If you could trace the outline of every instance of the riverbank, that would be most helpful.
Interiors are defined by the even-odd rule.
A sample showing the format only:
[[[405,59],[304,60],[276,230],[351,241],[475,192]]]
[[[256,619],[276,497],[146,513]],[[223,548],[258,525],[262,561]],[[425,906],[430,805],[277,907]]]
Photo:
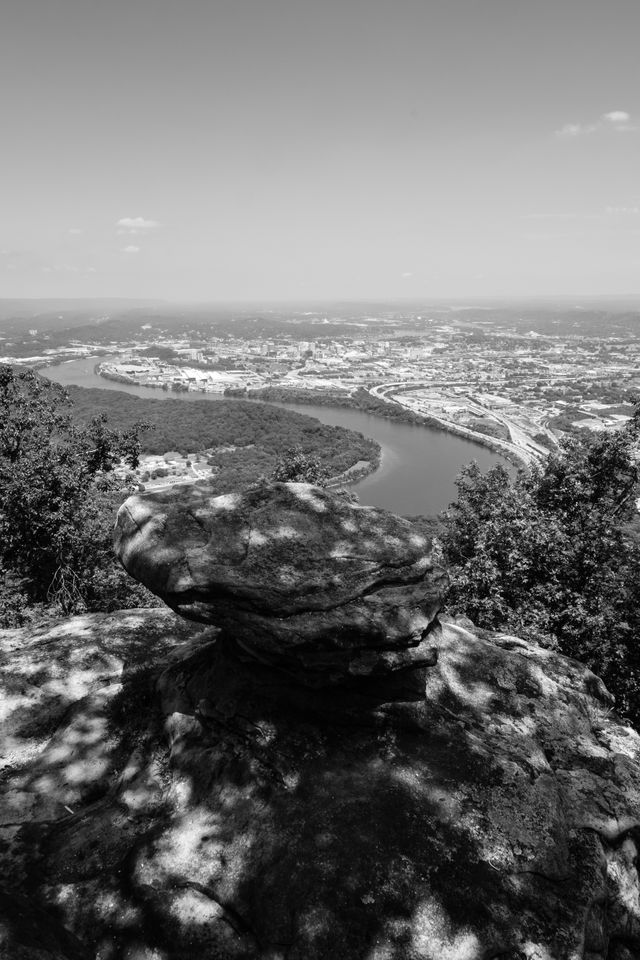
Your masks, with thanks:
[[[371,459],[360,459],[341,473],[331,478],[328,482],[328,487],[335,487],[354,484],[373,474],[380,466],[382,451],[379,444],[377,454]],[[101,361],[93,367],[95,375],[119,384],[133,386],[142,386],[170,393],[185,394],[184,390],[173,391],[170,387],[154,383],[140,385],[134,379],[121,374],[117,374],[103,368]],[[187,391],[191,394],[201,394],[206,397],[214,393],[222,399],[231,400],[250,400],[254,403],[257,398],[246,394],[240,395],[225,391],[224,396],[212,391]],[[185,480],[191,479],[185,476]],[[270,402],[265,400],[260,402]],[[286,407],[286,403],[281,405]]]
[[[362,387],[349,394],[327,393],[279,387],[266,387],[239,390],[235,388],[225,390],[223,396],[228,399],[240,400],[244,399],[285,405],[297,404],[331,407],[356,410],[390,420],[444,431],[486,448],[502,456],[519,469],[526,469],[531,466],[533,458],[520,451],[507,441],[431,415],[417,413],[395,400],[378,398]],[[134,379],[102,369],[102,363],[97,363],[94,370],[97,375],[114,382],[136,386],[143,386],[157,390],[208,396],[215,391],[192,391],[178,390],[155,383],[138,384]],[[377,469],[377,465],[360,473],[349,482],[361,479]]]
[[[383,417],[381,408],[365,410],[338,404],[330,406],[313,402],[319,397],[310,396],[305,403],[279,403],[274,399],[268,399],[269,407],[297,412],[329,426],[341,426],[374,440],[383,452],[379,467],[362,471],[361,479],[350,478],[349,486],[358,496],[363,505],[371,505],[407,516],[436,516],[457,498],[455,478],[469,461],[475,461],[483,472],[500,463],[508,464],[504,455],[434,424],[417,424],[408,417]],[[113,382],[98,375],[94,369],[100,357],[93,356],[48,367],[46,376],[72,389],[74,385],[93,389],[100,410],[106,395],[111,395],[114,412],[123,406],[124,394],[150,399],[160,406],[178,401],[185,408],[184,431],[190,435],[194,416],[199,421],[201,413],[188,409],[220,404],[225,399],[221,393],[179,392],[130,383]],[[341,470],[359,460],[374,461],[371,452],[355,455]],[[245,404],[259,409],[259,404]],[[336,477],[339,469],[330,471]]]
[[[304,404],[351,409],[374,415],[389,420],[444,431],[479,445],[502,456],[519,469],[527,469],[532,463],[524,453],[520,452],[507,442],[491,435],[478,432],[459,424],[439,418],[433,415],[418,414],[394,400],[384,400],[374,396],[366,390],[359,388],[353,393],[348,395],[341,395],[333,393],[318,394],[307,391],[274,387],[268,387],[263,389],[243,391],[243,395],[250,399],[287,404]],[[239,397],[238,391],[228,395]]]
[[[142,387],[159,391],[179,393],[187,392],[187,388],[182,388],[179,390],[171,390],[168,386],[153,382],[141,384],[135,379],[124,374],[119,374],[104,369],[102,360],[93,367],[95,375],[111,382],[129,386]]]
[[[362,460],[358,461],[341,474],[332,478],[327,482],[327,486],[331,488],[339,486],[353,484],[373,474],[380,466],[382,453],[379,453],[376,461]]]
[[[136,381],[132,378],[124,375],[106,371],[104,370],[102,365],[104,361],[100,361],[94,365],[93,370],[94,374],[112,382],[129,385],[137,385]],[[149,384],[149,386],[155,387],[155,384]]]
[[[531,465],[531,461],[504,441],[489,435],[479,433],[461,425],[430,416],[425,419],[429,426],[441,429],[498,453],[519,469],[528,469]]]

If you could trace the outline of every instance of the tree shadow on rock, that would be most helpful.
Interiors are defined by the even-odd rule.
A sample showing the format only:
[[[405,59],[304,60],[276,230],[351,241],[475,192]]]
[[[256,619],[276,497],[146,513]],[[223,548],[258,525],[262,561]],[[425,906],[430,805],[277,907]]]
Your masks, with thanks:
[[[130,611],[114,615],[86,615],[38,630],[28,629],[0,633],[0,655],[2,659],[2,751],[5,765],[0,778],[0,862],[13,887],[11,894],[23,899],[17,918],[31,916],[24,906],[28,902],[34,917],[49,917],[52,932],[60,925],[61,937],[55,956],[66,956],[64,943],[72,944],[69,955],[75,957],[78,946],[69,930],[69,911],[47,892],[58,873],[51,852],[76,835],[65,854],[67,862],[75,857],[81,874],[95,858],[99,874],[102,860],[92,854],[107,838],[113,847],[110,862],[125,854],[130,844],[119,842],[118,824],[126,825],[125,836],[136,835],[127,810],[116,798],[123,785],[144,763],[145,752],[158,751],[161,733],[153,692],[158,660],[164,665],[177,645],[182,647],[201,631],[175,617],[169,610]],[[17,923],[10,910],[10,899],[4,898],[13,954],[38,957],[56,938],[27,936],[30,921]],[[91,835],[102,834],[94,845]]]
[[[563,681],[552,655],[500,648],[449,626],[446,640],[433,634],[441,659],[427,672],[426,699],[388,703],[352,690],[301,688],[299,678],[232,656],[223,636],[212,642],[209,634],[153,641],[133,643],[121,670],[122,684],[105,709],[108,733],[125,745],[111,768],[107,790],[70,813],[16,829],[13,862],[21,892],[102,960],[250,960],[318,960],[335,957],[369,960],[517,957],[539,943],[554,957],[570,956],[572,930],[592,930],[584,945],[597,945],[594,907],[607,902],[602,870],[603,846],[594,829],[573,830],[565,796],[543,750],[549,736],[572,741],[560,759],[568,771],[581,762],[581,740],[590,734],[587,711],[578,703],[587,673],[569,664]],[[85,697],[68,727],[89,756],[98,713],[88,712]],[[56,777],[71,769],[74,757],[57,754]],[[152,692],[161,666],[159,717]],[[61,946],[59,956],[76,959],[71,949]]]
[[[549,897],[556,879],[501,868],[500,838],[485,821],[487,794],[505,788],[505,768],[480,747],[473,729],[438,721],[439,703],[376,710],[355,715],[327,708],[326,716],[262,696],[259,692],[237,699],[235,712],[208,687],[210,699],[184,710],[192,675],[191,691],[202,691],[205,651],[176,668],[184,712],[175,715],[171,731],[173,788],[180,796],[166,817],[137,839],[121,862],[119,895],[136,916],[135,930],[120,928],[118,948],[108,958],[124,957],[132,935],[170,960],[202,956],[215,949],[219,956],[310,958],[341,957],[439,958],[465,950],[465,956],[516,955],[525,929],[533,930],[548,913],[550,923],[562,923],[562,897]],[[576,881],[582,867],[573,864]]]

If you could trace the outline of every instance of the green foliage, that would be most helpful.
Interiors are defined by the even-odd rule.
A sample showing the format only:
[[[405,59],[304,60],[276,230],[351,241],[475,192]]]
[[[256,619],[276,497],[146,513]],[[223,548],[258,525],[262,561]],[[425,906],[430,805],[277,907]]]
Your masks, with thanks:
[[[159,345],[155,345],[140,349],[136,352],[141,356],[152,357],[156,358],[165,363],[169,363],[179,361],[180,357],[173,348]]]
[[[247,390],[247,396],[273,402],[294,403],[331,406],[355,409],[387,419],[416,424],[428,424],[434,422],[428,416],[415,413],[397,403],[389,403],[371,394],[364,387],[359,387],[351,393],[326,390],[318,392],[288,387],[267,387]],[[226,395],[231,395],[231,391],[225,391]]]
[[[132,425],[142,420],[153,427],[141,437],[141,452],[161,455],[170,450],[178,450],[183,456],[207,450],[207,462],[217,471],[213,481],[216,491],[223,492],[254,481],[260,475],[270,476],[278,460],[288,449],[299,448],[307,455],[314,456],[320,451],[325,467],[332,476],[340,474],[360,460],[378,462],[380,448],[376,442],[348,429],[327,425],[297,412],[253,401],[222,400],[216,401],[203,399],[192,402],[169,399],[149,399],[118,392],[93,389],[71,388],[69,392],[73,400],[73,416],[79,424],[87,424],[97,411],[106,414],[111,425],[122,431],[130,430]]]
[[[129,491],[125,479],[118,479],[113,469],[123,460],[133,468],[142,449],[158,453],[177,448],[185,453],[213,447],[209,460],[215,471],[211,492],[225,492],[270,474],[292,449],[303,477],[318,483],[345,470],[359,459],[377,459],[378,445],[354,432],[328,426],[294,412],[250,402],[187,403],[168,400],[147,400],[115,392],[63,388],[28,371],[1,366],[0,375],[0,625],[20,624],[49,609],[67,613],[153,604],[156,600],[124,573],[112,556],[112,530],[117,508]],[[166,475],[168,468],[159,466],[152,475]],[[153,429],[141,430],[141,419],[148,421]],[[321,449],[326,471],[315,458]]]
[[[271,475],[271,480],[286,482],[301,482],[315,484],[319,486],[326,486],[330,476],[316,456],[305,454],[301,448],[297,447],[288,449],[283,456],[279,458]]]
[[[66,613],[139,604],[142,595],[115,563],[111,546],[114,509],[122,499],[123,485],[114,479],[113,469],[122,459],[131,466],[138,464],[140,424],[122,433],[109,429],[105,416],[97,416],[81,429],[72,422],[70,401],[64,389],[27,370],[17,371],[8,366],[0,366],[0,614],[5,625],[22,622],[34,605],[54,605]]]
[[[112,390],[102,390],[71,387],[68,392],[73,401],[73,417],[79,423],[89,423],[96,413],[107,414],[110,425],[119,430],[130,430],[133,424],[142,420],[152,428],[140,438],[142,453],[164,454],[168,450],[176,450],[185,455],[215,447],[247,447],[252,444],[267,452],[275,458],[291,447],[300,447],[308,454],[319,449],[333,474],[341,473],[358,460],[375,460],[379,450],[376,442],[350,430],[331,426],[292,410],[253,401],[223,400],[197,400],[187,403],[183,400],[142,398]]]
[[[488,436],[505,440],[509,440],[510,435],[508,429],[501,423],[491,420],[479,417],[472,417],[465,425],[477,432],[482,433]]]
[[[550,439],[547,434],[540,432],[533,435],[532,439],[537,443],[547,449],[551,448],[553,445]]]
[[[622,431],[567,440],[560,452],[549,456],[546,464],[512,479],[501,466],[482,475],[475,464],[466,468],[458,479],[458,499],[444,515],[443,550],[453,575],[449,601],[455,611],[467,614],[478,626],[509,631],[559,648],[562,652],[584,662],[601,675],[617,699],[618,709],[636,723],[640,721],[640,648],[636,641],[640,627],[640,545],[630,532],[639,478],[637,458],[640,418],[639,411]]]

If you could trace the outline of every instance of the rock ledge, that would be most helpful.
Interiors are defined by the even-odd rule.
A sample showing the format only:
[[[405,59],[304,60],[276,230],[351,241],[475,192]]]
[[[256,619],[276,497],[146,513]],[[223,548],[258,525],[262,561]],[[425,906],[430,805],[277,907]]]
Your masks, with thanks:
[[[223,628],[229,644],[235,645],[238,655],[282,670],[304,686],[319,687],[341,685],[424,668],[433,663],[433,647],[428,640],[447,580],[443,571],[432,562],[429,541],[409,522],[384,511],[361,506],[309,484],[286,483],[260,484],[238,493],[212,497],[205,483],[128,498],[119,513],[116,529],[116,549],[125,568],[183,616]],[[423,689],[424,671],[407,679],[405,695],[412,696]]]

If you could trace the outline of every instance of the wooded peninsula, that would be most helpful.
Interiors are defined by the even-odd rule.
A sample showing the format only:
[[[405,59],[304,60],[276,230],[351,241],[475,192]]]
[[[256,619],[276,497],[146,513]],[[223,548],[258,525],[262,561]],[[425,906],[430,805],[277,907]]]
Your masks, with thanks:
[[[147,424],[150,428],[141,434],[141,452],[161,455],[174,450],[185,456],[206,452],[207,461],[215,470],[215,484],[228,489],[244,484],[272,471],[278,459],[288,450],[295,448],[319,458],[330,476],[338,476],[359,463],[368,462],[373,470],[379,464],[380,448],[374,440],[342,427],[326,425],[314,418],[278,407],[253,401],[223,400],[213,402],[205,400],[186,403],[182,400],[141,398],[125,393],[73,386],[67,390],[73,402],[73,417],[79,424],[86,424],[97,415],[106,414],[113,430],[126,431],[137,423]]]

